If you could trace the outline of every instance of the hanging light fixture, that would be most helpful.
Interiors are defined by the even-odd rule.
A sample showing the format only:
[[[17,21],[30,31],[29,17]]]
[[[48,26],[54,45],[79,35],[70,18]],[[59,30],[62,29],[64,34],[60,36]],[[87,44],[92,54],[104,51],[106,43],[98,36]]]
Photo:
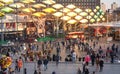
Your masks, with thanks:
[[[98,6],[96,6],[96,9],[99,10],[101,8]]]
[[[56,11],[54,8],[46,8],[42,10],[47,13],[52,13]]]
[[[61,12],[57,12],[52,14],[57,17],[60,17],[64,14]]]
[[[93,19],[90,19],[90,21],[91,23],[95,22],[95,19],[91,18]]]
[[[89,15],[85,17],[88,19],[91,19],[93,17]]]
[[[66,13],[70,12],[70,9],[66,8],[64,8],[60,10],[61,12]]]
[[[59,4],[54,4],[56,5],[51,6],[56,9],[60,9],[64,7],[63,5]]]
[[[92,16],[95,14],[92,12],[89,14]]]
[[[65,21],[66,21],[71,19],[72,18],[68,16],[64,16],[60,18]]]
[[[100,15],[100,18],[103,18],[103,15]]]
[[[76,8],[76,6],[72,4],[65,6],[70,9],[72,9]]]
[[[43,3],[50,5],[55,4],[55,1],[51,0],[44,0]]]
[[[100,18],[97,18],[97,22],[101,21],[100,20]]]
[[[86,9],[84,10],[89,13],[93,10],[90,9]]]
[[[66,22],[70,24],[75,24],[77,21],[73,19],[69,20]]]
[[[15,4],[10,4],[9,7],[16,8],[20,8],[25,7],[25,5],[21,3],[13,3]]]
[[[78,20],[82,19],[82,16],[78,15],[74,17],[76,18],[74,19]]]
[[[81,12],[80,15],[83,16],[87,16],[89,14],[85,12]]]
[[[8,13],[14,12],[14,9],[13,9],[9,7],[5,7],[1,9],[1,12]]]
[[[35,12],[36,10],[32,8],[25,8],[21,10],[23,11],[21,12],[28,13]]]
[[[94,18],[97,19],[99,17],[96,15],[94,15]]]
[[[33,0],[21,0],[21,2],[26,4],[35,3],[37,1]]]
[[[105,21],[105,18],[102,18],[102,21]]]
[[[78,8],[76,8],[75,10],[74,8],[74,12],[78,13],[82,12],[82,9]]]
[[[83,19],[79,21],[82,23],[87,23],[89,21],[87,19]]]
[[[0,0],[2,2],[6,4],[11,4],[15,1],[13,0]]]
[[[41,4],[36,4],[32,5],[32,7],[37,8],[47,7],[45,6],[47,5]]]
[[[92,10],[96,13],[97,11],[97,9]]]
[[[46,14],[42,12],[35,12],[37,13],[33,13],[32,16],[39,17],[44,17]]]
[[[75,12],[71,12],[67,13],[68,16],[73,17],[77,15]]]

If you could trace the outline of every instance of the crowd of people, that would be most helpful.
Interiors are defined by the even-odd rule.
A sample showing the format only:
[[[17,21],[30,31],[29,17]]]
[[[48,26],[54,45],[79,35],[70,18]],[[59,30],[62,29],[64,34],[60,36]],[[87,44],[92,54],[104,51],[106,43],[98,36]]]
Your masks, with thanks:
[[[86,39],[86,41],[83,41],[79,39],[74,39],[68,40],[62,39],[58,39],[54,41],[50,41],[37,43],[35,43],[19,44],[16,49],[14,47],[10,49],[8,48],[9,55],[11,56],[15,65],[14,73],[15,72],[20,72],[21,69],[23,65],[23,62],[36,62],[37,64],[37,70],[33,73],[38,74],[38,71],[41,71],[41,66],[44,65],[44,70],[45,72],[48,68],[48,66],[47,66],[49,62],[56,62],[56,66],[58,66],[59,62],[62,61],[68,62],[72,62],[74,63],[79,62],[83,64],[82,71],[79,67],[78,74],[84,73],[82,74],[89,74],[89,65],[91,62],[91,65],[96,67],[96,71],[102,71],[104,66],[104,62],[107,62],[114,63],[116,58],[119,59],[119,57],[117,53],[119,53],[119,45],[114,43],[113,44],[109,46],[101,45],[99,40],[98,40],[94,38],[89,38],[91,39]],[[0,52],[2,53],[5,50],[1,50]],[[62,53],[62,51],[65,51],[65,53]],[[65,54],[65,56],[61,56],[64,54]],[[10,70],[8,71],[11,71],[11,68],[9,68]],[[95,74],[95,72],[92,73]],[[11,72],[10,74],[12,74]]]

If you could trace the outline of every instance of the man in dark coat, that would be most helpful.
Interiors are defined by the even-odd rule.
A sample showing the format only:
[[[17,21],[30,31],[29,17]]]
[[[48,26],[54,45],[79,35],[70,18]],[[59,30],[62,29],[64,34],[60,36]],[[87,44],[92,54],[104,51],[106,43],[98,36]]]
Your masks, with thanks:
[[[45,72],[47,69],[48,60],[46,56],[45,59],[43,61],[44,67]]]
[[[111,46],[113,53],[115,50],[115,44],[113,44],[112,47]]]
[[[93,53],[92,52],[91,59],[92,66],[94,66],[95,60],[95,54]]]
[[[56,66],[58,66],[59,62],[59,55],[56,55],[55,59],[56,63]]]
[[[100,59],[99,63],[100,69],[100,73],[102,71],[104,66],[104,62],[103,59]]]
[[[85,74],[89,74],[89,70],[86,66],[85,70]]]
[[[38,65],[38,69],[41,70],[42,60],[40,57],[37,63]]]

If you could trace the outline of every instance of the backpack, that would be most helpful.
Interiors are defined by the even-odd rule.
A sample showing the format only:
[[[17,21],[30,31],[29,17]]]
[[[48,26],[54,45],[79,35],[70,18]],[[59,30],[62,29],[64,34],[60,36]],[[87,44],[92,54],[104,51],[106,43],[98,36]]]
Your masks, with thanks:
[[[40,60],[38,60],[38,65],[41,65],[42,63],[42,61]]]

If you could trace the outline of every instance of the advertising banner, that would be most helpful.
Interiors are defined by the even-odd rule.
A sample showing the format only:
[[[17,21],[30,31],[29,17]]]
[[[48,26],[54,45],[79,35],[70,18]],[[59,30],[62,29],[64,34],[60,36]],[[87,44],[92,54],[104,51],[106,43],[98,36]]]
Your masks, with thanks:
[[[20,31],[24,30],[24,24],[20,23],[10,22],[12,23],[2,23],[0,26],[0,32],[4,32],[13,31]]]

